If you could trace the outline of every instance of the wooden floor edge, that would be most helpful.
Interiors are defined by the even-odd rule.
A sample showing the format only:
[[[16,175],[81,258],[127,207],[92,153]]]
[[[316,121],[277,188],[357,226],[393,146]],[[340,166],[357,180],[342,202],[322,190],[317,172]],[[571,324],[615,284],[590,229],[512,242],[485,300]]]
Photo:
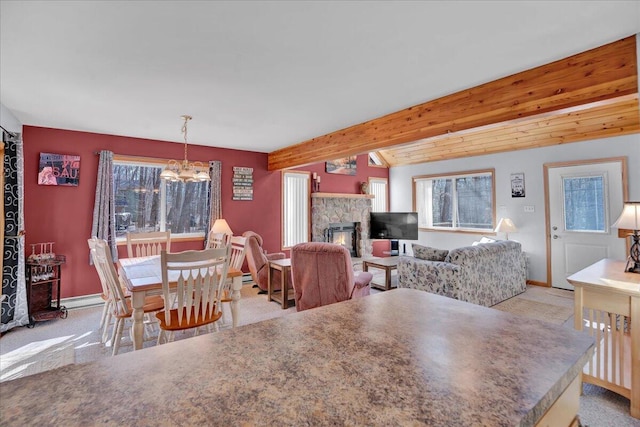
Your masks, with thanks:
[[[530,285],[544,287],[551,287],[545,282],[543,282],[531,280],[527,279],[526,282],[527,285]]]

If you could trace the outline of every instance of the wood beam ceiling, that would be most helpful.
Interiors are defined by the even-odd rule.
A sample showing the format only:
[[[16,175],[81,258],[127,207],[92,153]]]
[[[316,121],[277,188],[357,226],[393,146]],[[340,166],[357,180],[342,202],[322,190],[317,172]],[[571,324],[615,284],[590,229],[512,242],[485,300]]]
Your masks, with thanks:
[[[602,137],[617,134],[638,132],[638,78],[635,35],[564,59],[412,107],[360,124],[269,153],[268,158],[268,170],[278,170],[363,153],[380,150],[391,165],[407,164],[401,146],[408,143],[409,151],[418,152],[421,143],[424,151],[444,136],[452,138],[442,138],[442,153],[456,149],[457,157],[505,151],[505,145],[492,146],[490,141],[499,139],[498,132],[487,134],[475,141],[475,146],[468,145],[469,140],[463,134],[483,130],[512,129],[509,138],[520,135],[508,149],[520,149]],[[563,136],[562,132],[542,129],[556,122],[549,117],[560,115],[558,127],[574,129],[570,137]],[[586,111],[607,106],[609,112],[597,111],[592,119],[587,119]],[[529,130],[513,131],[514,123],[523,126],[522,119],[528,119]],[[432,153],[435,157],[424,157],[420,162],[454,158]],[[609,114],[630,116],[626,119],[616,120]],[[622,105],[620,112],[613,112],[613,105]],[[635,125],[631,115],[634,107],[636,111]],[[538,135],[526,139],[526,132]],[[536,127],[544,130],[538,133],[531,131]],[[567,126],[573,119],[575,126]]]
[[[380,155],[392,166],[414,164],[480,155],[543,147],[640,132],[640,116],[637,94],[618,98],[613,102],[596,105],[591,104],[588,108],[542,115],[484,127],[449,135],[437,136],[412,143],[379,151]]]

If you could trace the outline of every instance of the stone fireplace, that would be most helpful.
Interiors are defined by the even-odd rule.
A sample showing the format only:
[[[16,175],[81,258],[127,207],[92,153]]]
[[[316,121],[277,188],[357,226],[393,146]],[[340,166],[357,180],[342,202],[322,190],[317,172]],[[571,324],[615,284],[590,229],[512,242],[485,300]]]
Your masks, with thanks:
[[[371,256],[373,251],[372,242],[368,238],[372,195],[332,193],[323,193],[317,192],[311,194],[312,200],[311,216],[312,234],[312,241],[317,242],[328,241],[329,231],[332,225],[336,228],[336,224],[341,226],[350,222],[355,232],[353,244],[355,247],[351,257],[366,257]],[[341,239],[347,237],[343,234],[338,236]],[[336,237],[336,229],[331,233]]]

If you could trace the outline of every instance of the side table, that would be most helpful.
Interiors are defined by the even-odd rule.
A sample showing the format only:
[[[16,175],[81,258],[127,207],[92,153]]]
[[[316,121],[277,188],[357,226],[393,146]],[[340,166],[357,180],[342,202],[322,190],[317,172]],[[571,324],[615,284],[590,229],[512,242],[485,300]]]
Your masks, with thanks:
[[[269,262],[268,283],[267,295],[268,301],[274,300],[277,302],[281,303],[282,309],[288,308],[288,302],[296,300],[295,299],[294,289],[289,289],[289,279],[291,275],[291,259],[287,258],[287,259],[274,260]],[[280,291],[273,290],[273,272],[277,270],[281,272],[281,286]]]
[[[371,287],[382,290],[388,290],[392,289],[392,285],[391,280],[392,271],[397,269],[398,256],[393,256],[391,257],[376,257],[363,259],[363,271],[368,272],[370,267],[376,268],[384,270],[385,274],[384,286],[377,283],[371,282]]]
[[[574,327],[578,330],[587,329],[595,342],[594,358],[585,365],[582,376],[583,381],[600,386],[630,399],[630,416],[640,419],[640,274],[625,272],[625,262],[620,260],[603,259],[568,277],[567,281],[574,286]]]

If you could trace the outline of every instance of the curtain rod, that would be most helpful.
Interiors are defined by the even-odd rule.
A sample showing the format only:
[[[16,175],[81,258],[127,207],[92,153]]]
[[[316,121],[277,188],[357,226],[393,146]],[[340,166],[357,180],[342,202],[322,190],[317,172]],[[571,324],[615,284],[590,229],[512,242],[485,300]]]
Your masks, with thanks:
[[[6,129],[0,125],[1,130],[8,134],[12,137],[16,137],[18,134],[19,133],[15,133],[10,131]]]
[[[114,159],[122,161],[135,161],[143,163],[150,163],[160,165],[165,163],[170,159],[151,157],[132,155],[128,155],[113,153]],[[93,151],[93,154],[97,156],[100,155],[100,151]]]

